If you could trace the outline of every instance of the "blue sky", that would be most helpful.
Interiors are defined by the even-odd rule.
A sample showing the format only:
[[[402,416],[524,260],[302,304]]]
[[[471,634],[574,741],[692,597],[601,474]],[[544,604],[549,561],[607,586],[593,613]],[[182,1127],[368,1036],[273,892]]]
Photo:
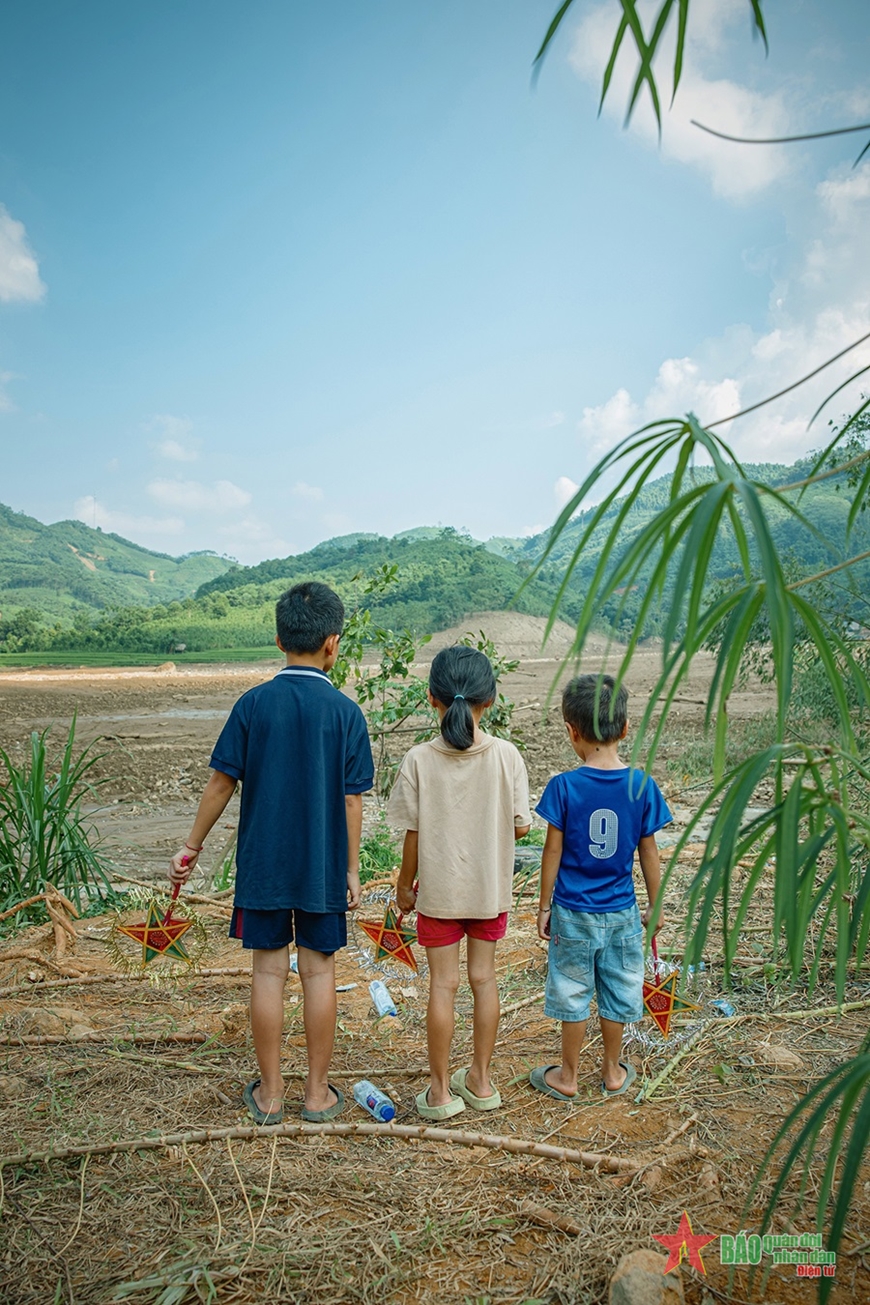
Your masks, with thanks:
[[[852,171],[857,138],[777,149],[738,147],[706,138],[688,123],[693,115],[725,130],[766,136],[869,120],[867,7],[858,0],[766,0],[771,55],[750,34],[748,0],[693,0],[688,68],[660,144],[645,106],[627,132],[621,127],[632,60],[621,60],[605,112],[596,119],[600,79],[619,12],[614,0],[577,0],[532,90],[529,65],[555,8],[553,0],[444,0],[427,6],[390,0],[314,5],[275,0],[82,1],[6,0],[0,22],[0,501],[47,521],[75,516],[171,554],[209,547],[249,562],[306,549],[327,536],[359,529],[391,534],[418,524],[451,523],[481,538],[542,528],[600,454],[641,421],[693,409],[710,421],[785,385],[869,328],[870,160]],[[730,430],[741,456],[789,461],[823,438],[805,425],[822,391],[812,386]],[[831,414],[848,410],[855,386]]]

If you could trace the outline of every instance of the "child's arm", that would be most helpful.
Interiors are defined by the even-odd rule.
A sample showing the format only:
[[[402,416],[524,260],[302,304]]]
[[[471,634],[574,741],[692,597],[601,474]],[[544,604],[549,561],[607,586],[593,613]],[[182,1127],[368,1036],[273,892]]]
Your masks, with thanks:
[[[402,861],[396,889],[396,899],[400,910],[404,913],[415,910],[417,894],[414,890],[414,882],[417,876],[418,860],[418,830],[407,830],[403,845]]]
[[[531,825],[524,825],[526,826],[515,827],[514,831],[515,835],[515,840],[518,840],[528,834],[531,827]]]
[[[193,826],[184,847],[173,856],[170,862],[169,878],[173,884],[185,882],[191,874],[206,838],[213,827],[222,814],[234,793],[237,782],[235,778],[214,769],[204,789]]]
[[[345,799],[348,845],[347,891],[348,909],[353,910],[360,904],[361,891],[359,865],[363,807],[361,794],[346,794]]]
[[[548,823],[544,848],[542,853],[540,899],[537,923],[539,937],[547,941],[550,936],[550,924],[552,905],[552,897],[561,861],[563,846],[563,831]]]
[[[648,896],[648,905],[641,915],[643,926],[648,925],[653,916],[661,885],[661,869],[659,852],[654,834],[641,837],[638,846],[638,854]],[[659,908],[653,933],[657,933],[664,923],[664,915]]]

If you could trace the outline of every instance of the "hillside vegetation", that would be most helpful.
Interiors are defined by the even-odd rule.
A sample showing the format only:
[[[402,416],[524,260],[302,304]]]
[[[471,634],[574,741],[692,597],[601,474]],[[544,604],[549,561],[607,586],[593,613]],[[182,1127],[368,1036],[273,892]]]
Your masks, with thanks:
[[[25,629],[0,622],[0,648],[8,652],[38,651],[168,655],[181,651],[214,655],[217,650],[269,648],[274,638],[274,602],[285,587],[301,579],[317,579],[334,586],[351,609],[359,602],[363,580],[384,564],[397,567],[397,582],[365,601],[381,626],[427,633],[461,623],[472,612],[514,609],[533,616],[548,616],[569,562],[591,517],[592,508],[572,519],[539,569],[548,541],[548,532],[529,539],[499,538],[484,545],[450,528],[421,527],[390,539],[361,532],[326,541],[306,553],[243,567],[206,554],[175,560],[70,521],[49,528],[7,511],[0,521],[0,593],[26,593],[43,615]],[[850,485],[835,478],[811,486],[799,503],[803,521],[783,508],[771,508],[773,534],[780,554],[803,570],[829,568],[843,556],[851,494]],[[582,550],[562,602],[560,617],[575,620],[599,559],[603,541],[620,509],[613,504]],[[865,594],[870,593],[870,561],[850,571],[849,586],[827,588],[841,618],[869,624]],[[669,476],[648,484],[620,529],[628,543],[668,501]],[[624,638],[633,628],[643,582],[630,593],[615,592],[599,613],[600,628]],[[716,546],[709,573],[712,583],[727,584],[738,563],[734,539],[724,533]],[[788,484],[803,477],[806,463],[790,467],[762,465],[745,468],[750,475],[773,484]],[[667,585],[658,608],[650,612],[643,633],[646,638],[660,632],[662,615],[681,599]],[[865,515],[858,520],[848,547],[854,553],[870,548],[870,522]],[[79,607],[73,621],[55,621],[62,601]],[[700,467],[695,474],[706,481],[710,471]],[[100,600],[84,608],[84,594]],[[38,600],[51,592],[53,606]]]
[[[191,595],[199,585],[223,572],[229,564],[227,560],[207,551],[178,558],[153,552],[117,536],[69,519],[49,526],[0,504],[0,611],[7,620],[20,609],[33,608],[44,617],[68,623],[80,608],[94,613],[113,607],[166,603]]]

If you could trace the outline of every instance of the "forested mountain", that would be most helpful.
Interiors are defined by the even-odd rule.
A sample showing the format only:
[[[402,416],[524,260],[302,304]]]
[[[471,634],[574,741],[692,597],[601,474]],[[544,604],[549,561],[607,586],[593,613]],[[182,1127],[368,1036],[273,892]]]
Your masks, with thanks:
[[[71,521],[48,527],[2,508],[0,512],[0,602],[40,609],[14,627],[0,619],[0,650],[68,650],[168,654],[184,645],[189,653],[270,646],[274,636],[274,602],[282,590],[299,579],[319,579],[334,586],[350,606],[360,601],[365,579],[385,564],[396,568],[396,581],[383,592],[365,599],[380,625],[426,633],[458,624],[473,612],[511,607],[536,616],[549,613],[570,557],[595,509],[585,511],[570,522],[538,571],[549,533],[526,539],[499,538],[484,545],[450,528],[421,527],[391,538],[359,532],[323,542],[308,552],[243,568],[207,553],[174,560]],[[769,508],[776,544],[786,567],[801,575],[831,567],[844,555],[851,490],[846,482],[832,478],[811,486],[802,498],[791,494],[805,520],[778,506]],[[865,625],[870,624],[866,595],[870,593],[870,561],[832,579],[825,596],[829,609]],[[606,530],[620,508],[615,502],[584,547],[559,614],[568,621],[577,615],[598,560]],[[643,588],[643,576],[629,593],[614,592],[599,614],[601,628],[625,636],[633,627]],[[621,528],[627,544],[668,501],[669,476],[647,486]],[[715,548],[711,573],[714,583],[727,583],[739,565],[735,542],[724,530]],[[802,462],[791,467],[764,465],[745,468],[750,476],[766,483],[784,485],[801,479],[810,468]],[[850,556],[870,548],[870,513],[860,517],[847,544]],[[662,613],[680,598],[666,590],[659,611],[649,613],[643,636],[659,633]],[[77,608],[74,622],[49,619]],[[708,481],[711,470],[699,467],[694,475]]]
[[[47,617],[68,620],[79,605],[95,610],[132,604],[147,605],[168,602],[191,595],[200,584],[224,571],[230,563],[209,551],[178,558],[147,550],[117,535],[89,528],[80,521],[69,520],[47,525],[0,504],[0,609],[34,608]]]

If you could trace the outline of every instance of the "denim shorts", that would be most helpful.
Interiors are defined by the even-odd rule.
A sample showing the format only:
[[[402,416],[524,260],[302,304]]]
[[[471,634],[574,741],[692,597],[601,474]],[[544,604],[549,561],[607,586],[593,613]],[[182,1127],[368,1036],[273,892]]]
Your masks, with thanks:
[[[577,1022],[588,1018],[593,991],[596,995],[599,1016],[617,1023],[635,1022],[643,1016],[644,933],[637,904],[623,911],[602,914],[573,911],[554,902],[552,908],[547,980],[545,994],[545,1015],[560,1021]]]

